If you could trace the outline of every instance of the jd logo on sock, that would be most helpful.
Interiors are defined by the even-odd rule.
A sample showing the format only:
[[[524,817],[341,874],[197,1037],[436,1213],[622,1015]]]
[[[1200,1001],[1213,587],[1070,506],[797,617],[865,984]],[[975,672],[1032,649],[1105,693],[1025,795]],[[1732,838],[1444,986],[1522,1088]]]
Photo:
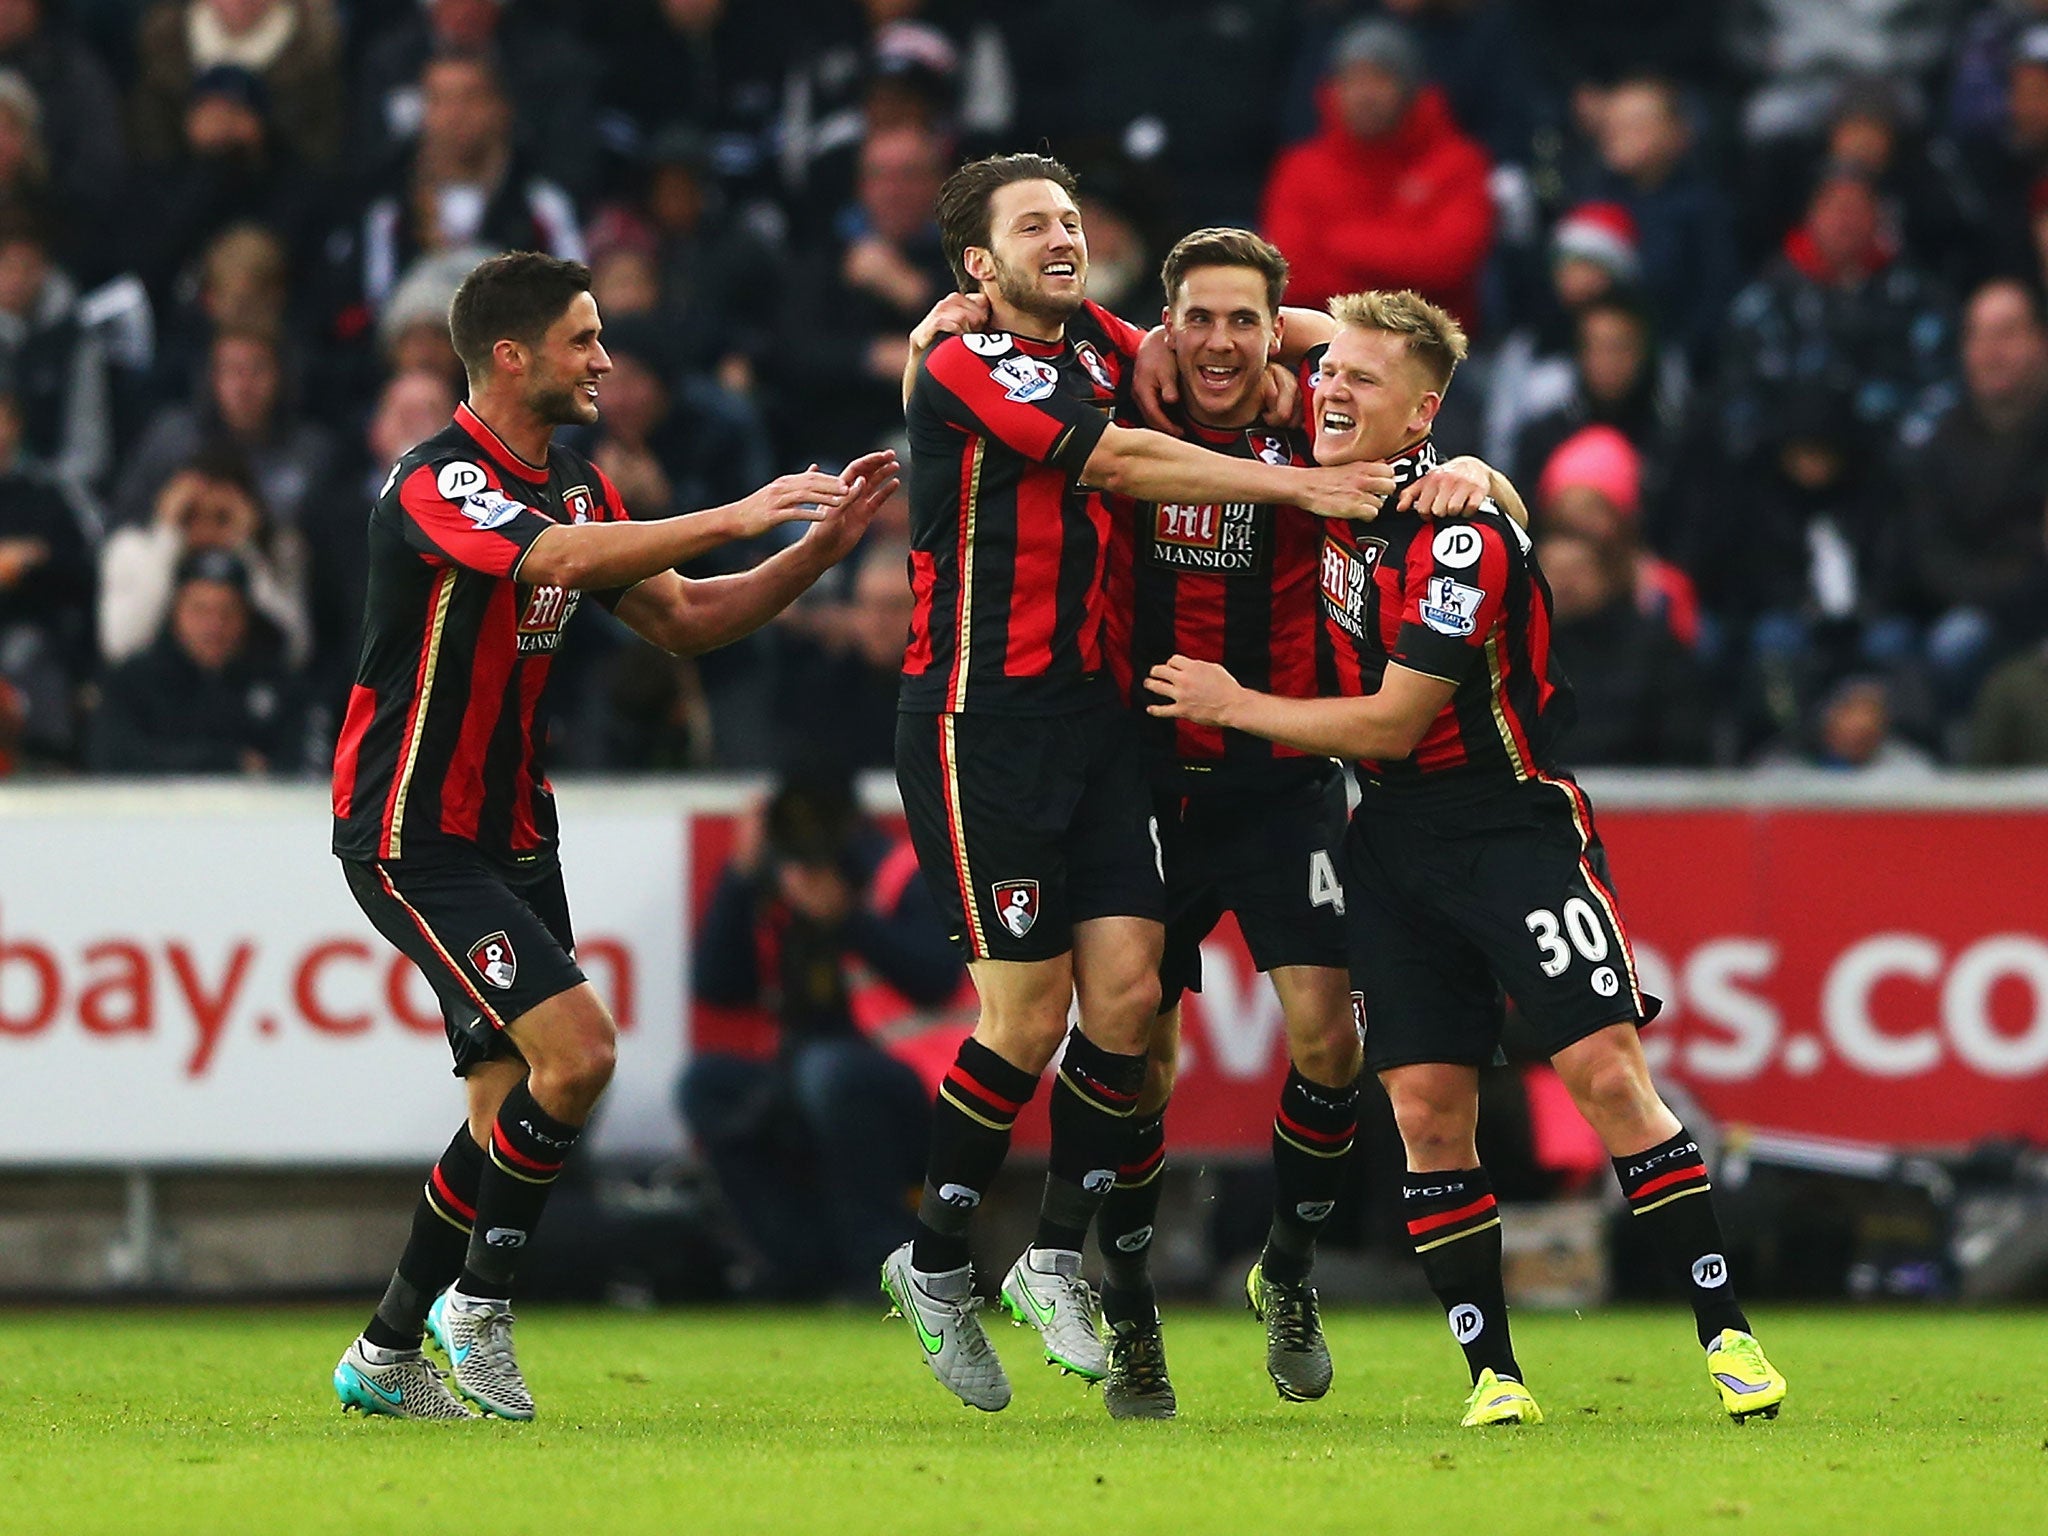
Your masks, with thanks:
[[[1115,1246],[1122,1252],[1135,1254],[1150,1244],[1154,1234],[1154,1229],[1150,1224],[1130,1232],[1126,1233],[1115,1239]]]
[[[1461,1345],[1468,1344],[1479,1337],[1485,1327],[1484,1316],[1480,1309],[1470,1304],[1460,1304],[1452,1309],[1448,1315],[1449,1326],[1457,1342]]]
[[[939,1187],[938,1196],[942,1202],[959,1209],[970,1210],[979,1205],[981,1197],[978,1192],[957,1183],[949,1183]]]
[[[1694,1284],[1701,1289],[1712,1289],[1724,1284],[1727,1278],[1727,1270],[1724,1256],[1718,1253],[1709,1253],[1696,1260],[1690,1269]]]
[[[485,1234],[486,1245],[496,1248],[516,1249],[524,1246],[527,1240],[527,1234],[524,1230],[501,1227],[492,1227]]]
[[[1334,1210],[1334,1200],[1300,1202],[1294,1210],[1298,1218],[1306,1222],[1320,1222],[1327,1219]]]
[[[1114,1170],[1106,1169],[1099,1169],[1086,1172],[1081,1181],[1081,1186],[1084,1192],[1091,1195],[1106,1194],[1115,1183],[1116,1174]]]

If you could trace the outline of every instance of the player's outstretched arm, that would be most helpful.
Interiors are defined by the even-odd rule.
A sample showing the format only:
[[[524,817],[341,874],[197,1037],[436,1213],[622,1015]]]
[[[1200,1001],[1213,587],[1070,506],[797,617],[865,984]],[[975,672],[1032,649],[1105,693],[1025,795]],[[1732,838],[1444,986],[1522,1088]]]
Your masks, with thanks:
[[[1356,760],[1397,761],[1409,757],[1454,693],[1456,684],[1393,663],[1387,666],[1380,691],[1364,697],[1303,699],[1272,695],[1243,687],[1222,666],[1177,655],[1151,669],[1144,686],[1162,701],[1148,705],[1149,714],[1239,730],[1313,754]]]
[[[797,542],[747,571],[703,580],[686,579],[667,569],[634,587],[618,604],[616,616],[641,636],[675,656],[697,655],[751,634],[785,608],[856,546],[875,514],[897,489],[898,466],[894,454],[885,450],[863,456],[841,476],[841,493]]]
[[[818,521],[846,497],[849,478],[821,473],[814,464],[807,472],[782,476],[738,502],[666,519],[578,524],[547,529],[530,545],[512,575],[521,582],[582,591],[628,588],[729,542],[748,539],[789,521]]]
[[[1088,485],[1144,501],[1231,502],[1296,505],[1317,515],[1356,520],[1371,519],[1396,486],[1390,467],[1380,462],[1327,467],[1289,467],[1221,454],[1150,429],[1109,426],[1088,459],[1081,478]]]

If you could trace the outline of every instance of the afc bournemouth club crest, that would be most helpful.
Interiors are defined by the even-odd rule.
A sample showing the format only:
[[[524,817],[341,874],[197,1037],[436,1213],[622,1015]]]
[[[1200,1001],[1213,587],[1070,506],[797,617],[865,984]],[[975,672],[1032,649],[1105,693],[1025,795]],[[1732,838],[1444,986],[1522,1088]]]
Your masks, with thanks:
[[[1039,886],[1037,880],[1021,880],[996,883],[991,888],[1000,922],[1014,938],[1022,939],[1034,926],[1039,910]]]
[[[469,963],[487,983],[502,990],[510,990],[516,978],[517,958],[506,932],[498,931],[477,941],[468,951]]]
[[[1075,349],[1077,359],[1099,389],[1113,393],[1117,386],[1116,378],[1104,360],[1091,343],[1084,340],[1077,343]]]

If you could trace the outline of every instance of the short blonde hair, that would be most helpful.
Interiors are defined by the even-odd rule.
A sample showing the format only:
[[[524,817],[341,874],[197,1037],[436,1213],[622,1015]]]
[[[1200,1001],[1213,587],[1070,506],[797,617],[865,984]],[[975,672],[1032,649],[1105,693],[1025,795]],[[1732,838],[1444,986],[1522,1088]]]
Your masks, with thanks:
[[[1330,300],[1328,310],[1340,326],[1393,333],[1407,338],[1407,353],[1421,363],[1437,394],[1446,390],[1456,367],[1468,354],[1468,339],[1460,323],[1446,311],[1410,290],[1394,291],[1370,291],[1341,295]]]

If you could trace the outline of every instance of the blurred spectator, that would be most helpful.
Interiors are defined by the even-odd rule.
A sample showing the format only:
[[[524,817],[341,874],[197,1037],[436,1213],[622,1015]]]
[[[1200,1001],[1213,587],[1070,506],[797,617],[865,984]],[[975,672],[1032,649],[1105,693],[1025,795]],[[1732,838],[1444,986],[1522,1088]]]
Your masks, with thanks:
[[[260,76],[267,88],[277,133],[293,154],[309,165],[332,164],[341,149],[344,78],[341,55],[341,26],[332,0],[160,0],[142,15],[137,37],[138,78],[133,91],[132,141],[138,157],[146,162],[172,159],[184,138],[181,128],[195,80],[217,66],[234,66]]]
[[[1009,128],[1018,96],[1002,28],[963,0],[860,0],[819,9],[793,62],[776,135],[786,202],[795,215],[794,229],[804,240],[824,234],[854,195],[860,146],[876,130],[906,126],[964,140],[970,152],[980,153]],[[1090,14],[1091,49],[1108,44],[1099,32],[1112,13],[1098,7]]]
[[[120,528],[108,537],[102,554],[99,629],[101,653],[110,664],[142,653],[159,634],[174,599],[175,574],[189,557],[200,551],[223,551],[236,558],[241,596],[267,623],[290,666],[303,665],[311,649],[304,543],[294,530],[271,527],[239,459],[218,449],[204,453],[172,475],[157,494],[154,517],[148,526]]]
[[[1783,745],[1760,758],[1760,766],[1780,768],[1806,766],[1878,776],[1921,777],[1934,772],[1934,760],[1925,750],[1894,732],[1890,688],[1882,677],[1852,676],[1840,682],[1822,702],[1802,743]]]
[[[849,594],[843,599],[798,604],[784,613],[785,626],[794,631],[778,657],[777,708],[786,738],[777,755],[786,762],[821,756],[850,771],[893,768],[897,696],[913,606],[907,543],[870,534],[856,557]]]
[[[1317,137],[1281,153],[1265,189],[1261,229],[1290,259],[1288,302],[1319,307],[1335,294],[1370,288],[1413,289],[1454,311],[1469,329],[1478,314],[1477,276],[1492,242],[1493,224],[1486,155],[1453,122],[1441,90],[1421,83],[1421,59],[1413,38],[1397,24],[1368,20],[1345,29],[1332,48],[1329,77],[1321,88],[1322,128]]]
[[[1926,646],[1940,695],[1955,708],[1965,707],[1991,658],[2002,622],[2012,627],[2011,606],[2031,595],[2033,575],[2042,558],[2042,507],[2048,500],[2048,338],[2038,293],[2018,281],[2001,278],[1978,289],[1965,309],[1961,343],[1962,397],[1941,414],[1909,454],[1906,467],[1906,579],[1932,619]]]
[[[1034,88],[1019,100],[1019,146],[1045,133],[1081,174],[1082,189],[1100,188],[1097,177],[1077,163],[1120,157],[1142,176],[1170,227],[1150,232],[1160,250],[1191,227],[1253,224],[1285,107],[1297,89],[1289,80],[1289,66],[1309,43],[1297,37],[1294,0],[1223,0],[1192,6],[1177,0],[1125,0],[1113,6],[1090,0],[1054,0],[1034,8],[998,8],[1024,14],[1031,34],[1019,41],[1018,76],[1032,82],[1055,77],[1069,83],[1064,101],[1047,101]],[[1324,25],[1314,55],[1302,58],[1299,91],[1308,108],[1299,138],[1317,126],[1311,96],[1326,67],[1330,28]]]
[[[299,709],[294,680],[255,633],[247,571],[236,555],[221,547],[189,551],[176,567],[168,616],[151,648],[112,668],[104,680],[92,734],[92,764],[102,772],[144,774],[291,773],[305,766]]]
[[[768,7],[731,0],[616,0],[594,9],[604,67],[605,134],[631,162],[667,129],[687,128],[704,148],[703,171],[720,191],[742,204],[772,196],[776,186],[775,133],[791,54],[806,30],[792,24],[787,7]]]
[[[1678,540],[1708,610],[1723,623],[1731,677],[1740,674],[1745,735],[1766,738],[1793,730],[1825,683],[1853,671],[1902,668],[1913,652],[1910,626],[1895,616],[1900,530],[1892,478],[1843,398],[1816,390],[1790,400],[1755,455],[1699,487],[1691,502],[1692,522]]]
[[[821,455],[849,460],[902,427],[902,382],[909,349],[907,334],[934,302],[954,287],[933,214],[944,171],[943,146],[932,134],[907,125],[875,131],[861,146],[857,201],[842,212],[834,236],[792,273],[777,374],[784,412]]]
[[[1693,128],[1676,86],[1663,77],[1625,80],[1603,95],[1593,121],[1599,168],[1591,190],[1600,199],[1621,203],[1636,223],[1643,284],[1664,333],[1697,368],[1710,359],[1725,308],[1739,280],[1730,207],[1695,151]]]
[[[958,990],[964,969],[917,869],[906,836],[887,834],[860,815],[846,782],[819,774],[785,779],[722,873],[695,938],[693,992],[699,1006],[765,1015],[777,1047],[772,1061],[708,1049],[694,1056],[677,1087],[680,1108],[741,1226],[766,1262],[764,1277],[809,1291],[867,1295],[876,1264],[909,1234],[928,1133],[928,1097],[917,1075],[868,1031],[945,1003]]]
[[[1284,136],[1289,143],[1309,136],[1315,131],[1314,92],[1336,30],[1361,14],[1380,14],[1401,20],[1415,37],[1422,51],[1425,76],[1444,89],[1455,120],[1484,146],[1495,163],[1527,164],[1538,115],[1536,71],[1526,67],[1503,70],[1502,59],[1527,59],[1532,44],[1513,0],[1325,0],[1304,8],[1291,83],[1282,96]]]
[[[1520,0],[1535,49],[1530,65],[1550,91],[1561,97],[1583,83],[1602,86],[1647,75],[1683,81],[1693,85],[1718,84],[1722,57],[1718,32],[1719,6],[1694,3],[1644,5],[1640,0]]]
[[[656,289],[654,306],[679,365],[692,372],[715,372],[727,389],[746,394],[772,347],[776,317],[783,299],[784,256],[780,248],[735,214],[723,185],[710,172],[710,147],[696,130],[676,125],[658,133],[645,145],[641,184],[634,202],[613,205],[593,224],[592,245],[595,263],[621,252],[645,253]],[[609,317],[616,311],[600,297],[601,312]],[[607,270],[607,287],[617,279]]]
[[[1812,193],[1805,221],[1786,238],[1783,251],[1731,306],[1724,348],[1722,432],[1727,449],[1737,457],[1755,451],[1772,419],[1800,392],[1834,391],[1850,401],[1858,422],[1879,441],[1942,380],[1949,363],[1950,321],[1947,297],[1930,277],[1899,258],[1896,236],[1885,224],[1882,205],[1867,177],[1832,165]]]
[[[1642,457],[1620,430],[1603,424],[1586,426],[1565,440],[1544,464],[1538,483],[1538,529],[1544,534],[1569,531],[1589,539],[1622,569],[1631,570],[1638,609],[1667,628],[1684,647],[1697,645],[1700,635],[1700,613],[1696,590],[1686,572],[1644,547],[1642,536]]]
[[[1483,350],[1478,360],[1486,393],[1484,455],[1512,476],[1515,444],[1527,422],[1564,403],[1572,390],[1573,354],[1579,312],[1588,305],[1634,287],[1641,277],[1638,231],[1626,209],[1615,203],[1580,203],[1555,222],[1550,238],[1548,286],[1528,316],[1496,344]]]
[[[514,105],[518,139],[538,173],[573,187],[587,182],[594,167],[597,140],[591,129],[600,65],[590,49],[541,9],[504,0],[423,0],[373,36],[362,51],[350,113],[357,129],[349,148],[367,166],[391,162],[421,131],[424,110],[421,65],[441,52],[489,53],[498,63],[507,96]]]
[[[1526,402],[1534,417],[1522,427],[1506,460],[1515,475],[1538,472],[1566,439],[1590,425],[1609,425],[1623,434],[1644,460],[1648,501],[1661,493],[1680,432],[1688,388],[1683,360],[1674,352],[1659,352],[1648,316],[1636,302],[1617,294],[1589,301],[1576,314],[1572,354],[1561,371],[1541,370],[1529,381]],[[1661,516],[1651,518],[1653,528],[1661,523]]]
[[[464,277],[494,252],[482,245],[467,245],[421,257],[411,265],[392,292],[378,319],[377,330],[382,378],[408,372],[425,372],[440,375],[456,388],[464,385],[464,373],[449,332],[449,309]]]
[[[1824,118],[1840,80],[1850,75],[1885,76],[1915,89],[1946,61],[1956,23],[1971,0],[1859,0],[1851,6],[1839,0],[1737,0],[1723,8],[1730,57],[1754,82],[1745,106],[1743,128],[1751,139],[1770,139],[1812,132]]]
[[[629,640],[618,649],[604,673],[605,711],[600,725],[602,766],[610,771],[672,773],[712,767],[713,723],[698,660],[673,656],[654,646]]]
[[[33,221],[0,216],[0,368],[10,380],[26,449],[60,478],[81,489],[97,488],[112,466],[115,431],[113,388],[108,354],[101,338],[84,322],[76,288],[65,271],[53,264],[45,238]]]
[[[32,89],[41,142],[62,215],[73,232],[97,231],[104,217],[112,211],[123,182],[127,153],[123,138],[121,103],[112,73],[92,48],[48,14],[45,0],[0,0],[0,70],[18,73]],[[92,267],[93,278],[106,275]]]
[[[2048,22],[2028,26],[2015,40],[2009,67],[2005,109],[2001,119],[1965,142],[1964,151],[1976,195],[1980,197],[1989,217],[1989,254],[1994,265],[2007,271],[2032,267],[2028,225],[2041,206],[2036,191],[2048,173]]]
[[[1573,689],[1577,713],[1565,749],[1573,763],[1588,766],[1689,766],[1707,762],[1710,714],[1698,665],[1666,624],[1644,614],[1635,599],[1631,563],[1624,547],[1599,543],[1581,532],[1546,532],[1536,551],[1552,595],[1552,649]]]
[[[2041,641],[2002,663],[1987,679],[1974,704],[1968,733],[1967,762],[1977,768],[2048,767],[2048,641]]]
[[[120,241],[128,263],[147,284],[160,311],[169,311],[189,286],[192,265],[216,235],[229,225],[246,222],[269,227],[292,257],[305,257],[318,215],[321,191],[273,131],[269,90],[257,74],[238,66],[220,65],[203,72],[192,84],[175,148],[163,158],[136,169],[127,201],[136,217],[124,223]]]
[[[152,420],[132,453],[116,488],[112,520],[120,526],[138,526],[150,520],[163,482],[210,444],[226,444],[246,459],[263,506],[279,526],[297,527],[302,508],[331,467],[334,449],[328,431],[295,413],[288,393],[278,341],[272,332],[228,324],[217,329],[208,350],[207,365],[192,402],[163,408]]]
[[[603,340],[615,366],[603,389],[603,410],[590,451],[593,459],[613,477],[630,512],[637,518],[657,517],[736,501],[772,475],[766,429],[748,401],[722,390],[712,379],[679,375],[663,328],[646,317],[630,316],[606,323]]]
[[[2048,0],[1992,0],[1963,24],[1957,41],[1947,107],[1947,124],[1952,133],[1963,139],[1994,135],[2005,121],[2010,72],[2020,35],[2033,23],[2048,22]]]
[[[512,138],[512,109],[502,79],[489,55],[447,52],[428,60],[421,71],[421,129],[410,153],[386,174],[357,219],[330,238],[327,252],[336,288],[330,307],[335,340],[346,343],[362,336],[419,257],[479,244],[493,250],[536,249],[566,259],[583,260],[585,248],[575,204],[564,188],[534,172]]]
[[[22,457],[22,418],[13,393],[0,388],[0,696],[0,712],[9,718],[0,732],[0,756],[26,761],[73,762],[77,760],[77,697],[94,659],[93,609],[96,580],[91,545],[92,525],[89,511],[68,487]]]
[[[1756,148],[1744,202],[1748,220],[1745,248],[1761,257],[1775,250],[1800,217],[1802,203],[1822,166],[1836,166],[1869,179],[1884,206],[1884,223],[1898,234],[1902,253],[1915,264],[1959,285],[1983,274],[1987,253],[1983,247],[1984,212],[1960,155],[1947,139],[1922,135],[1905,93],[1889,81],[1873,78],[1847,80],[1837,91],[1820,138],[1792,145],[1776,142]]]
[[[291,261],[283,241],[269,226],[254,221],[227,225],[211,238],[197,258],[194,281],[177,283],[178,298],[158,312],[153,394],[161,402],[175,401],[189,393],[191,381],[203,373],[216,331],[223,327],[244,326],[274,334],[285,333],[291,302]]]
[[[347,461],[326,477],[306,509],[301,531],[305,546],[312,645],[308,688],[325,726],[338,727],[356,665],[366,596],[368,514],[400,454],[448,426],[459,396],[444,372],[400,371],[382,387],[360,444]]]

